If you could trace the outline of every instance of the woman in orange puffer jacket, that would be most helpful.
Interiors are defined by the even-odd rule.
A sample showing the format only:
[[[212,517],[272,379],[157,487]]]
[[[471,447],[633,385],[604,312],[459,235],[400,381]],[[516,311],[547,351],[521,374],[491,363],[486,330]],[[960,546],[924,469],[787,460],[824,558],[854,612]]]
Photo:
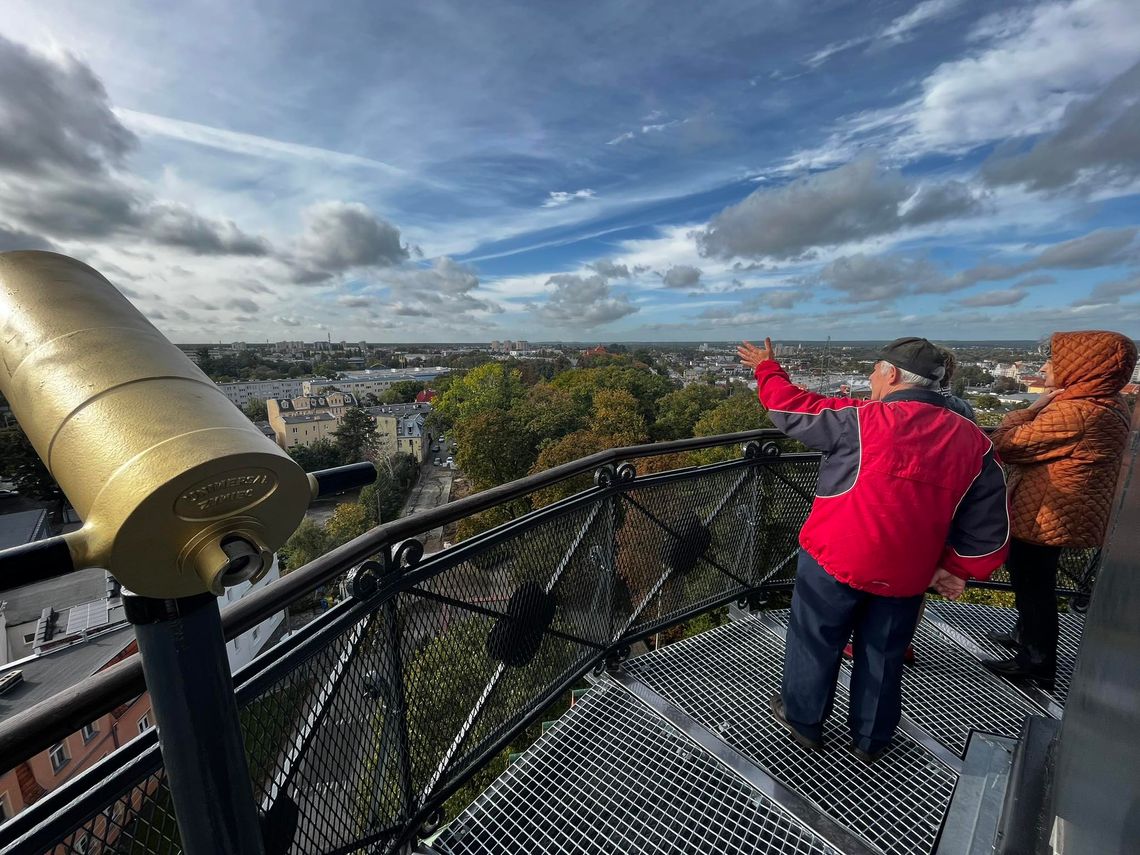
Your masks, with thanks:
[[[1058,626],[1055,592],[1057,567],[1062,548],[1091,548],[1103,544],[1131,416],[1119,392],[1128,383],[1137,359],[1137,346],[1128,338],[1112,331],[1058,332],[1051,337],[1051,356],[1044,369],[1047,391],[1027,409],[1010,413],[991,437],[1009,472],[1011,528],[1011,546],[1007,564],[1019,614],[1018,625],[1012,634],[990,633],[991,640],[1016,650],[1014,658],[985,662],[992,671],[1012,679],[1035,679],[1043,688],[1052,689],[1055,673]]]

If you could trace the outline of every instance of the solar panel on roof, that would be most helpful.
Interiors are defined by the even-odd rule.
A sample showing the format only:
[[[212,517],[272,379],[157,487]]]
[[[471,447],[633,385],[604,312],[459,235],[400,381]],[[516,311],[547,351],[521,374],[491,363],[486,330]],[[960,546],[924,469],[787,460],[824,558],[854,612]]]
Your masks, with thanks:
[[[70,611],[66,631],[67,635],[77,634],[106,625],[108,621],[108,606],[107,601],[102,599],[73,606]]]

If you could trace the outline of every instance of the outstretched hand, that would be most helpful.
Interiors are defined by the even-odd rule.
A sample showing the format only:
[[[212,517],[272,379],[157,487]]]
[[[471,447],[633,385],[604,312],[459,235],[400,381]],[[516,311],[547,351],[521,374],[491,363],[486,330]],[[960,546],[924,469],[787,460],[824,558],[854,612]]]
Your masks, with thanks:
[[[965,580],[958,577],[939,567],[935,573],[930,584],[941,596],[954,601],[964,592],[966,585]]]
[[[771,338],[766,336],[763,349],[745,341],[738,347],[737,352],[742,364],[747,366],[752,372],[761,363],[774,358],[774,351]]]

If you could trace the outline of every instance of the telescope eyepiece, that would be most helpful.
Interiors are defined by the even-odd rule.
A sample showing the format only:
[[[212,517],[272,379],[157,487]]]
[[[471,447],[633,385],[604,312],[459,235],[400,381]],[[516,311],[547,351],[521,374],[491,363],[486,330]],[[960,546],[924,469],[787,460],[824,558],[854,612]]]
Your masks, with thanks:
[[[239,535],[228,535],[222,539],[220,545],[223,552],[229,560],[219,572],[219,581],[223,587],[229,587],[248,580],[260,570],[262,565],[261,551],[250,541]]]

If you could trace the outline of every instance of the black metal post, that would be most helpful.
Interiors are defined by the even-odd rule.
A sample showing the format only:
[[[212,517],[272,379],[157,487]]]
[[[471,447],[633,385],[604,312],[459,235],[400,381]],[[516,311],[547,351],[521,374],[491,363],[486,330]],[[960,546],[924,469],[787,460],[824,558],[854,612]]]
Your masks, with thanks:
[[[122,592],[126,616],[134,626],[157,727],[162,756],[186,855],[264,855],[262,836],[253,795],[217,601],[212,594],[165,600],[141,597]]]

